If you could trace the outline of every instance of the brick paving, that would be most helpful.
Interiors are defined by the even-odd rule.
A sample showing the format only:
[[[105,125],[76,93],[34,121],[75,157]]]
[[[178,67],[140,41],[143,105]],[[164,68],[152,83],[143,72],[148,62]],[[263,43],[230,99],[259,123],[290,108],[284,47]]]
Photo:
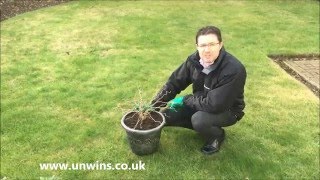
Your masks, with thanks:
[[[320,60],[318,59],[314,59],[310,60],[289,60],[285,60],[284,63],[303,78],[311,84],[319,89],[320,87],[320,73],[319,75]]]

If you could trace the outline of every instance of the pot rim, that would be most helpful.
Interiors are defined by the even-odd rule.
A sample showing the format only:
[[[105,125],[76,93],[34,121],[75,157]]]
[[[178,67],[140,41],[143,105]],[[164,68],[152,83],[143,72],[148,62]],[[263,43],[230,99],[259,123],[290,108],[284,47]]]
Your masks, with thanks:
[[[126,124],[125,126],[124,120],[126,116],[130,113],[135,112],[139,112],[137,111],[131,111],[129,112],[128,112],[124,115],[123,116],[121,120],[121,123],[122,127],[128,131],[133,132],[139,132],[141,134],[145,134],[155,131],[159,130],[164,126],[165,122],[165,118],[163,114],[159,112],[155,111],[152,112],[155,112],[161,115],[162,119],[163,119],[162,123],[158,126],[152,129],[144,130],[139,130],[133,129],[129,127]]]

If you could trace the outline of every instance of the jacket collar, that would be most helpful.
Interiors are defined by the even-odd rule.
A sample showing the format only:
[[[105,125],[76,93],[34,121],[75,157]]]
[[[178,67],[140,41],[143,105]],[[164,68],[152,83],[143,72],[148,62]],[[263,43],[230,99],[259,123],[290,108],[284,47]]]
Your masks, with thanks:
[[[208,67],[203,69],[202,72],[208,75],[210,73],[217,69],[217,67],[221,64],[224,57],[226,53],[225,49],[224,48],[223,46],[221,49],[218,57],[213,64]]]
[[[219,67],[223,60],[223,59],[226,54],[226,52],[224,47],[224,45],[221,49],[218,57],[213,64],[206,68],[202,68],[204,67],[200,64],[200,58],[199,53],[197,50],[193,55],[192,54],[190,59],[192,63],[196,65],[197,68],[201,69],[203,73],[207,74],[207,75],[217,69],[218,65]]]

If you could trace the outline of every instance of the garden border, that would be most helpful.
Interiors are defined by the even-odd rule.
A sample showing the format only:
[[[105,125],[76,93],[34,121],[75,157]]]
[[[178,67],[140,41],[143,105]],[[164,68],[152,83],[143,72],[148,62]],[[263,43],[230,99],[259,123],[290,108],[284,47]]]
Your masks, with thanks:
[[[307,61],[313,59],[311,58],[315,58],[320,59],[320,54],[277,54],[271,54],[267,56],[270,58],[290,75],[292,76],[299,81],[304,84],[318,97],[320,97],[320,89],[311,83],[305,78],[301,75],[295,71],[285,63],[284,64],[285,59],[287,61]]]

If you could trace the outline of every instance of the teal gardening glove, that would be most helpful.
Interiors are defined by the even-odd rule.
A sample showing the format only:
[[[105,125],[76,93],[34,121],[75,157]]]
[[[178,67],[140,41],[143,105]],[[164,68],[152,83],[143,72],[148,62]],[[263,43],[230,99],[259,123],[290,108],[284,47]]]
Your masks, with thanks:
[[[170,109],[178,109],[183,107],[184,106],[183,101],[184,97],[177,97],[175,98],[171,101],[168,103]]]

